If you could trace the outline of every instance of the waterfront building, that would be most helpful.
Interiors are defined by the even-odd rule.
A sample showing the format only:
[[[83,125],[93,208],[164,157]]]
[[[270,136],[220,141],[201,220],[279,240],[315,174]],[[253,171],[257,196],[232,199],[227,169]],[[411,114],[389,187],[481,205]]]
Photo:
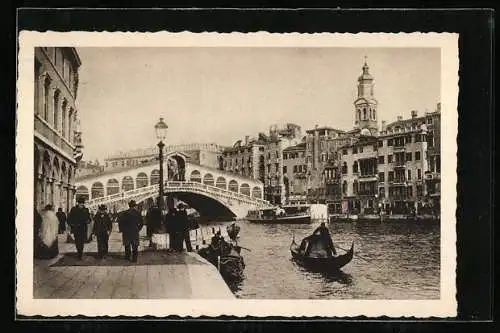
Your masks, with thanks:
[[[104,165],[101,165],[97,160],[93,162],[94,161],[84,161],[82,160],[78,162],[78,167],[76,170],[76,179],[86,176],[100,173],[104,171]]]
[[[181,152],[188,156],[189,162],[209,167],[220,169],[221,157],[224,148],[222,146],[212,143],[204,144],[194,143],[192,144],[170,145],[164,147],[164,153],[175,152]],[[145,149],[138,149],[111,154],[104,159],[104,166],[105,170],[116,170],[124,168],[137,167],[141,165],[150,163],[157,160],[159,152],[157,146],[153,146]]]
[[[75,193],[75,174],[78,162],[82,155],[82,134],[79,128],[77,103],[78,81],[78,71],[81,65],[81,61],[75,47],[37,47],[33,50],[35,54],[34,79],[34,206],[39,210],[49,203],[56,208],[61,208],[67,212],[72,206]]]
[[[296,145],[288,147],[283,150],[283,174],[285,194],[285,202],[289,204],[299,204],[307,202],[307,178],[306,149],[306,142],[302,142]]]
[[[257,139],[246,136],[244,142],[241,140],[236,141],[233,146],[224,149],[221,156],[222,160],[221,170],[235,173],[242,176],[247,177],[264,182],[265,173],[264,166],[264,148],[268,140],[268,139],[262,132]]]

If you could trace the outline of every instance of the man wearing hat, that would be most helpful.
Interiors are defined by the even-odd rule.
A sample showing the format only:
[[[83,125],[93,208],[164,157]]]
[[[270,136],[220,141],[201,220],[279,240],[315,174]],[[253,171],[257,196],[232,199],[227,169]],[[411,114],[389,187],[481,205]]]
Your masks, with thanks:
[[[138,212],[136,203],[133,199],[129,203],[129,209],[120,214],[119,220],[118,222],[120,230],[122,234],[123,243],[125,247],[125,256],[127,260],[131,260],[133,262],[137,261],[139,241],[139,233],[143,225],[142,215]]]
[[[183,203],[179,203],[177,208],[178,208],[179,219],[180,239],[181,239],[180,243],[180,249],[182,252],[183,246],[183,240],[186,244],[186,248],[188,252],[192,252],[192,248],[190,240],[190,234],[189,221],[186,209],[186,207]]]
[[[77,206],[73,207],[70,212],[68,216],[68,223],[70,226],[75,239],[75,243],[79,259],[81,260],[83,257],[84,244],[87,233],[87,229],[88,225],[91,221],[90,211],[85,206],[85,199],[81,197],[77,199]]]
[[[110,218],[107,212],[107,207],[104,205],[100,205],[98,211],[94,217],[93,234],[97,236],[98,256],[99,260],[108,254],[108,247],[109,235],[112,229],[112,223]]]

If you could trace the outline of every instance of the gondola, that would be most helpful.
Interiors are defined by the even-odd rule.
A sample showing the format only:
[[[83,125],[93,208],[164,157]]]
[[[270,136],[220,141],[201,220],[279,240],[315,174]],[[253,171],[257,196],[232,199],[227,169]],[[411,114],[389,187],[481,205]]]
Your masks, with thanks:
[[[298,263],[305,267],[317,270],[328,271],[338,271],[352,260],[354,252],[354,243],[352,243],[351,248],[344,254],[333,256],[327,256],[326,252],[325,250],[313,251],[306,257],[304,251],[307,246],[317,246],[321,247],[321,240],[320,236],[313,235],[305,238],[301,243],[304,244],[303,249],[295,242],[295,237],[294,237],[290,246],[290,249],[293,259]]]
[[[219,247],[215,248],[211,245],[198,250],[198,254],[205,259],[218,268],[219,272],[226,282],[234,282],[242,279],[245,266],[244,260],[240,253],[242,247],[223,241]]]

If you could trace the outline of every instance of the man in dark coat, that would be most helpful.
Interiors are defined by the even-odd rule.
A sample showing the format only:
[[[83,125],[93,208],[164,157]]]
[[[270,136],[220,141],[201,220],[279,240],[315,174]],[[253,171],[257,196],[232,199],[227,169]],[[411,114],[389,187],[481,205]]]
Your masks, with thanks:
[[[192,248],[190,240],[190,234],[189,221],[187,213],[184,204],[180,203],[178,206],[179,222],[179,227],[181,235],[180,234],[181,239],[180,250],[181,252],[183,248],[183,242],[185,242],[187,251],[190,252],[192,251]]]
[[[97,257],[100,259],[105,257],[108,253],[108,246],[109,236],[111,232],[112,228],[112,222],[110,217],[107,212],[107,208],[105,205],[101,205],[98,212],[96,213],[94,218],[93,233],[97,238],[98,253]]]
[[[139,233],[142,228],[143,224],[143,220],[141,214],[138,212],[136,203],[133,199],[129,203],[129,209],[125,211],[120,214],[118,222],[120,230],[122,234],[123,243],[125,247],[125,258],[133,262],[137,261],[138,254],[139,238]]]
[[[59,234],[63,234],[65,232],[66,228],[66,222],[67,218],[65,213],[62,210],[62,208],[58,208],[58,212],[56,214],[57,218],[59,222],[59,230],[58,228]]]
[[[85,201],[82,197],[77,200],[77,206],[73,207],[70,211],[68,218],[68,223],[70,226],[75,239],[75,243],[79,259],[81,260],[83,257],[83,253],[85,240],[87,236],[87,228],[91,221],[90,211],[84,205]]]
[[[167,202],[168,213],[165,216],[165,226],[168,232],[169,236],[169,249],[177,251],[182,251],[182,232],[180,226],[180,218],[178,210],[174,206],[173,200],[169,199]]]
[[[158,205],[159,204],[154,204],[149,210],[146,216],[147,232],[148,237],[152,237],[152,234],[157,233],[161,227],[162,221],[163,221],[162,212]]]

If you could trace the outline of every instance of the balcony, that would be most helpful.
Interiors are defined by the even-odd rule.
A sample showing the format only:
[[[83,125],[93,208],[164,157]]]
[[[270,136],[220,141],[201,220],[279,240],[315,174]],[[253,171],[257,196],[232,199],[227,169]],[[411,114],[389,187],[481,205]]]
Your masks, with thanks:
[[[394,145],[393,147],[393,151],[396,152],[402,152],[406,150],[406,149],[405,145]]]
[[[436,180],[440,180],[440,173],[435,172],[431,172],[427,171],[426,173],[425,171],[425,180],[427,181]]]
[[[406,179],[402,178],[399,179],[397,178],[390,181],[389,182],[390,185],[393,186],[406,186],[408,185]]]
[[[359,175],[359,181],[362,182],[367,182],[378,181],[378,176],[375,174],[361,174],[363,175]]]
[[[394,169],[402,169],[406,168],[406,166],[405,161],[395,161],[394,164]]]

